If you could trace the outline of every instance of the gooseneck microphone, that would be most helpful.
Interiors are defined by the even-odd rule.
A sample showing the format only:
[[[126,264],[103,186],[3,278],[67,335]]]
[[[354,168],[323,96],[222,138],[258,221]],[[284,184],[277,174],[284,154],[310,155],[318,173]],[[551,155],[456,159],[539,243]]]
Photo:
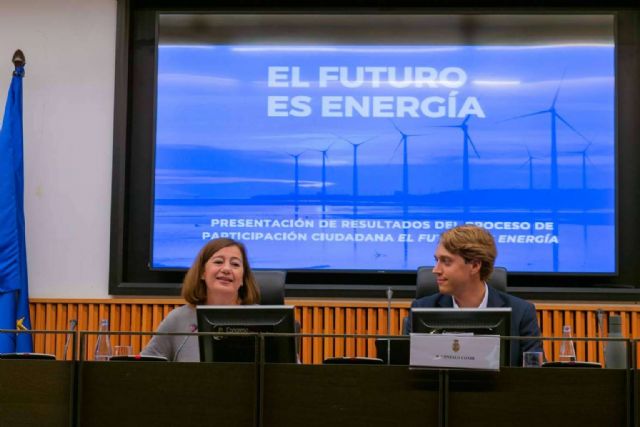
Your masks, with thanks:
[[[178,356],[180,352],[183,348],[187,341],[191,336],[189,335],[187,336],[186,336],[178,347],[174,355],[174,361],[177,361]],[[189,333],[193,333],[197,332],[197,325],[195,324],[191,324]]]
[[[601,338],[605,337],[604,336],[603,323],[603,314],[604,314],[602,309],[597,309],[596,313],[597,317],[598,331],[598,336]]]
[[[392,302],[393,290],[389,286],[386,291],[387,301],[387,335],[391,336],[391,322],[392,312],[391,308]],[[389,336],[387,344],[387,364],[390,365],[391,345],[391,339]]]
[[[66,357],[69,344],[72,335],[73,334],[69,333],[66,338],[64,346],[63,355],[63,356],[66,361]],[[69,322],[69,330],[74,332],[77,326],[77,320],[72,318]]]

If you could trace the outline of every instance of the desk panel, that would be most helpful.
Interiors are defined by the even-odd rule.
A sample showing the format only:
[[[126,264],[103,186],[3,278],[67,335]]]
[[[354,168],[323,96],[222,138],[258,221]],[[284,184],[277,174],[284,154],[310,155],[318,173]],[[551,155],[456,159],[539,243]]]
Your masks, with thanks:
[[[0,425],[13,427],[32,426],[68,427],[72,424],[74,363],[39,360],[0,360]]]
[[[408,426],[429,425],[434,426],[438,425],[439,407],[439,384],[437,371],[411,371],[405,366],[326,365],[322,366],[278,365],[265,366],[264,378],[263,419],[264,427],[365,426],[369,427],[382,426],[388,427],[401,423]]]
[[[317,365],[266,365],[259,379],[257,367],[252,364],[167,363],[145,362],[84,362],[1,360],[0,365],[0,426],[72,426],[75,407],[79,425],[86,426],[223,426],[258,426],[257,407],[262,402],[263,427],[368,426],[410,425],[435,426],[446,420],[448,426],[540,426],[563,425],[590,426],[617,426],[638,425],[637,409],[640,403],[640,378],[631,383],[628,371],[604,369],[539,369],[505,368],[495,373],[460,371],[411,370],[400,366]],[[630,404],[636,409],[635,420],[627,420]],[[75,395],[73,384],[77,375],[78,387]],[[258,387],[260,383],[264,386],[261,400]]]
[[[136,362],[85,362],[80,365],[79,379],[80,385],[78,393],[79,425],[95,427],[160,426],[174,427],[211,425],[237,427],[252,427],[256,425],[257,370],[255,364]]]
[[[628,426],[627,415],[628,392],[626,379],[627,372],[623,370],[600,369],[556,368],[525,369],[521,368],[504,368],[498,373],[489,373],[454,371],[450,372],[448,417],[449,427],[473,425],[478,426],[497,427],[501,426],[536,427],[551,425],[592,426]]]

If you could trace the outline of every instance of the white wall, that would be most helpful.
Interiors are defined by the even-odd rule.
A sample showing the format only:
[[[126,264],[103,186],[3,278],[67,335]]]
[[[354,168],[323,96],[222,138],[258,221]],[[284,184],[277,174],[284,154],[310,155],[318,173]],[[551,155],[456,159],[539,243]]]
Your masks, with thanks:
[[[0,0],[0,117],[3,111],[13,65],[10,60],[16,48],[22,49],[26,57],[24,92],[25,212],[30,298],[108,298],[108,278],[114,85],[116,14],[117,0]]]

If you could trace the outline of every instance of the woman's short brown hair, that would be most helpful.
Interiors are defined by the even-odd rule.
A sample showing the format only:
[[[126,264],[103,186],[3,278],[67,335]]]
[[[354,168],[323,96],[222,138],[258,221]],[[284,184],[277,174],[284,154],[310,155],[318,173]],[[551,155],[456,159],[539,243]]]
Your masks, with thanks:
[[[193,305],[205,304],[207,300],[207,286],[202,278],[204,271],[206,262],[217,252],[224,248],[234,246],[238,248],[242,254],[243,270],[243,284],[238,291],[238,296],[242,305],[258,304],[260,300],[259,290],[253,273],[250,267],[248,260],[245,246],[241,242],[226,238],[218,238],[209,242],[201,248],[191,267],[187,272],[184,278],[182,288],[182,297],[189,303]]]
[[[497,250],[493,236],[486,229],[470,224],[465,224],[448,230],[441,234],[439,242],[447,251],[460,256],[467,262],[472,261],[478,261],[481,263],[480,276],[481,280],[486,281],[493,271],[494,263],[497,256]]]

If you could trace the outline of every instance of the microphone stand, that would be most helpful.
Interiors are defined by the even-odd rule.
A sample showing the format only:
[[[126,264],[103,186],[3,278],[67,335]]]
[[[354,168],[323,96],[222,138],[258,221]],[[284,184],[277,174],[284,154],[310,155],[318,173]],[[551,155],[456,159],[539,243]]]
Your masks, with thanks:
[[[602,309],[598,309],[596,312],[597,318],[598,332],[598,336],[600,339],[604,338],[603,321],[603,317],[604,313]],[[608,344],[600,340],[599,342],[603,347],[603,352],[605,355],[606,359],[606,355]]]
[[[67,338],[66,338],[63,352],[64,360],[68,359],[67,358],[67,353],[70,340],[71,336],[71,334],[67,334]],[[77,326],[77,319],[73,319],[69,321],[70,329],[69,327],[70,331],[75,331],[75,330]]]
[[[392,316],[391,305],[392,301],[393,291],[389,286],[386,291],[387,301],[387,333],[389,337],[387,344],[387,365],[390,365],[391,347],[391,314]]]

